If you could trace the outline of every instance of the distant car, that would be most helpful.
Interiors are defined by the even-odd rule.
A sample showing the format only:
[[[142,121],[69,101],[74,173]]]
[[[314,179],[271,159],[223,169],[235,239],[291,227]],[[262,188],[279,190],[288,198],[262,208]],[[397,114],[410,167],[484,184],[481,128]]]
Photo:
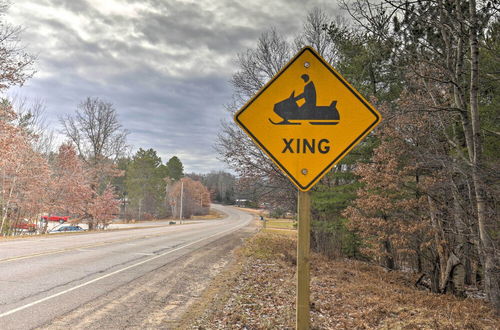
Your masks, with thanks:
[[[84,231],[86,230],[77,225],[73,225],[75,226],[65,226],[54,229],[49,232],[50,233],[55,233],[72,232],[79,232]]]
[[[32,232],[36,231],[36,224],[32,223],[27,220],[24,219],[14,224],[14,228],[23,230],[27,231]]]
[[[68,221],[70,217],[68,216],[57,216],[51,215],[50,217],[48,216],[42,216],[40,220],[43,222],[52,221],[56,221],[62,224]]]

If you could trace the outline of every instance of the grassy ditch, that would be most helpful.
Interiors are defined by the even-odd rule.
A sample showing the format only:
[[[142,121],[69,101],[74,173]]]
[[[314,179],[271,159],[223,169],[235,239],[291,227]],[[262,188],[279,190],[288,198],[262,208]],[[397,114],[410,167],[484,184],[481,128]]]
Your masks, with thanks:
[[[313,329],[413,329],[417,328],[432,329],[497,329],[500,319],[494,316],[494,312],[484,301],[472,299],[461,299],[448,295],[440,295],[417,290],[413,286],[414,280],[412,275],[398,272],[388,272],[379,267],[352,260],[331,260],[313,253],[311,264],[311,313]],[[274,329],[295,328],[295,282],[296,244],[294,231],[270,230],[261,232],[246,242],[242,248],[238,250],[235,261],[210,287],[181,322],[180,328],[215,329]]]
[[[296,230],[296,221],[289,219],[282,219],[266,218],[266,228],[269,229],[281,229],[292,230]]]

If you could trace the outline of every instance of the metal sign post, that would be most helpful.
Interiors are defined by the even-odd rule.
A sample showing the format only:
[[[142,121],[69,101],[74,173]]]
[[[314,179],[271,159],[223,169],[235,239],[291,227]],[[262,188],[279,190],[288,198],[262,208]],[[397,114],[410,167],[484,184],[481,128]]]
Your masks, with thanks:
[[[311,220],[310,199],[310,192],[298,191],[298,232],[297,255],[297,292],[296,325],[296,329],[302,330],[305,329],[309,329],[309,324],[310,312],[309,308],[310,300],[310,224]]]

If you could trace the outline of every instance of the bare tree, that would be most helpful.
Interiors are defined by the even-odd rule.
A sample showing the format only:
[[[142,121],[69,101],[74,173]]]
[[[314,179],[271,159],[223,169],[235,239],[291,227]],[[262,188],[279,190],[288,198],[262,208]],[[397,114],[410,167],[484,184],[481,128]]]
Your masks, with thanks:
[[[250,49],[238,56],[239,71],[234,74],[231,82],[234,89],[233,103],[226,107],[232,115],[255,94],[271,79],[272,79],[291,58],[295,49],[307,45],[317,48],[320,53],[327,58],[332,58],[332,44],[328,40],[326,31],[322,28],[328,23],[325,13],[318,9],[314,9],[306,18],[304,34],[298,37],[293,45],[288,42],[274,29],[262,34],[255,49]],[[296,189],[288,179],[266,155],[231,121],[221,123],[221,132],[218,137],[215,148],[222,160],[238,173],[245,189],[253,191],[260,199],[285,208],[294,209],[296,200]]]
[[[498,218],[491,219],[489,215],[487,198],[486,179],[482,172],[484,171],[485,165],[483,153],[483,146],[479,105],[479,85],[480,81],[479,74],[480,61],[479,57],[479,35],[481,32],[481,24],[478,17],[478,9],[475,0],[469,0],[469,32],[468,41],[470,49],[470,60],[471,64],[470,73],[469,107],[470,127],[466,128],[470,130],[469,134],[473,138],[468,143],[472,152],[469,157],[476,201],[478,228],[479,236],[481,244],[480,251],[483,257],[483,261],[485,276],[485,288],[489,299],[497,309],[500,314],[500,267],[498,264],[500,257],[492,231]]]
[[[276,166],[232,121],[221,123],[222,130],[218,137],[215,148],[222,160],[229,164],[241,177],[255,179],[247,182],[259,183],[259,196],[275,196],[281,200],[278,195],[294,193],[295,189]],[[235,73],[231,82],[234,88],[234,103],[226,107],[231,115],[250,98],[285,65],[292,55],[290,45],[273,29],[261,35],[256,48],[238,55],[239,71]]]
[[[71,141],[75,146],[80,154],[89,165],[95,166],[101,161],[110,159],[114,161],[125,154],[127,149],[126,140],[128,133],[119,122],[116,111],[112,104],[97,98],[88,97],[87,99],[78,105],[75,115],[67,115],[59,119],[63,127],[63,132]]]
[[[78,105],[76,112],[73,116],[69,115],[59,118],[63,128],[63,132],[73,144],[89,169],[91,186],[95,200],[103,197],[110,182],[111,178],[122,175],[117,169],[115,164],[119,157],[124,156],[127,149],[126,138],[128,133],[119,123],[117,114],[112,104],[96,98],[88,98]],[[87,218],[89,225],[89,229],[93,229],[98,223],[98,219],[93,216],[90,210],[92,206],[88,204]]]
[[[16,124],[20,127],[24,128],[29,134],[31,143],[35,151],[47,156],[54,151],[54,132],[46,122],[45,110],[46,110],[44,102],[40,99],[36,99],[31,101],[23,97],[14,96],[11,101],[14,109],[17,114]]]
[[[250,49],[245,52],[238,55],[238,59],[239,71],[234,74],[231,83],[234,88],[234,96],[235,104],[228,107],[230,111],[234,113],[238,107],[245,103],[268,81],[285,65],[292,55],[290,46],[275,29],[271,29],[270,31],[263,33],[259,39],[258,44],[256,49]]]
[[[34,74],[33,65],[35,61],[35,57],[25,51],[21,44],[19,39],[22,29],[20,26],[15,26],[10,24],[5,21],[5,16],[9,6],[9,2],[4,0],[0,0],[0,92],[4,91],[10,87],[16,85],[21,85]]]
[[[315,8],[309,12],[307,16],[306,21],[303,26],[303,32],[296,38],[295,43],[297,50],[307,45],[311,46],[323,57],[329,62],[332,63],[335,58],[335,46],[332,39],[329,35],[327,27],[331,24],[331,19],[324,11],[318,8]],[[339,26],[345,26],[346,23],[339,15],[336,19]]]

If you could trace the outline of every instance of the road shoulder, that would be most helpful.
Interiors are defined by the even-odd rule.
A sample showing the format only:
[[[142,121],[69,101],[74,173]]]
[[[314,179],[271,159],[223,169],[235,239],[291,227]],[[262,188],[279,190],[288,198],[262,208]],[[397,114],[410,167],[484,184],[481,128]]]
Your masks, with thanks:
[[[399,272],[390,272],[380,267],[363,262],[352,260],[331,260],[313,252],[311,263],[311,327],[316,329],[393,328],[437,328],[456,329],[460,328],[483,329],[496,329],[500,319],[494,315],[494,310],[483,301],[476,299],[463,299],[448,295],[440,295],[418,290],[413,287],[414,282],[411,274]],[[202,299],[195,303],[179,324],[181,329],[282,329],[295,327],[295,289],[296,247],[295,232],[290,233],[263,231],[252,237],[237,251],[234,263],[223,272],[202,295]]]
[[[176,324],[180,318],[191,305],[198,300],[207,286],[226,266],[230,262],[232,251],[251,235],[255,233],[255,226],[250,225],[190,252],[178,258],[103,295],[93,301],[87,303],[70,312],[63,315],[42,326],[41,329],[90,329],[155,328],[177,328]]]

